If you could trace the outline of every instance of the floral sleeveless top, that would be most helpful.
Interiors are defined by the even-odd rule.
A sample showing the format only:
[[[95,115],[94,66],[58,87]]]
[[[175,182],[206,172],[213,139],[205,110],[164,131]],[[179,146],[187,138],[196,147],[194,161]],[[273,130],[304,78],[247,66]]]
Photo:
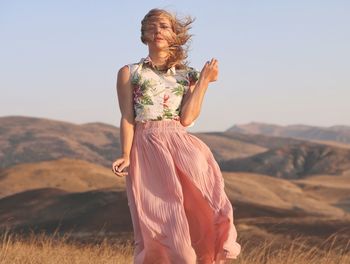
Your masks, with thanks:
[[[158,71],[154,66],[149,55],[145,58],[142,58],[138,63],[128,64],[130,71],[133,90],[135,121],[146,122],[149,120],[155,120],[172,119],[179,120],[181,113],[181,105],[183,97],[187,92],[190,85],[194,84],[199,78],[200,71],[188,66],[186,69],[175,69],[175,66],[169,69],[165,72]],[[194,126],[194,121],[193,123],[187,127]]]

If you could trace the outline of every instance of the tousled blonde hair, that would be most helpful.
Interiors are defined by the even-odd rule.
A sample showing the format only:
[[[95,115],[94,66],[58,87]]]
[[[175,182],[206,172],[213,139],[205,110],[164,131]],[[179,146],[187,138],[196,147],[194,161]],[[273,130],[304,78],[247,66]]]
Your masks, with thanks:
[[[175,14],[163,9],[155,8],[149,11],[141,21],[141,41],[147,45],[146,28],[148,24],[152,21],[159,19],[160,17],[164,17],[168,19],[172,27],[172,31],[174,32],[174,37],[167,42],[169,42],[168,57],[166,64],[167,69],[174,66],[178,69],[182,69],[187,67],[188,63],[186,60],[188,56],[189,44],[190,40],[193,35],[188,33],[191,26],[195,19],[189,16],[182,19],[178,18]]]

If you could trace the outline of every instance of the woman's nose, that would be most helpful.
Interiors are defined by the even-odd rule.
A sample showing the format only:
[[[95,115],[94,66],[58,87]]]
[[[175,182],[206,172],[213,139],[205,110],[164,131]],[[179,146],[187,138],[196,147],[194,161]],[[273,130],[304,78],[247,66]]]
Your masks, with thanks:
[[[155,33],[157,33],[161,32],[161,28],[157,26],[155,28]]]

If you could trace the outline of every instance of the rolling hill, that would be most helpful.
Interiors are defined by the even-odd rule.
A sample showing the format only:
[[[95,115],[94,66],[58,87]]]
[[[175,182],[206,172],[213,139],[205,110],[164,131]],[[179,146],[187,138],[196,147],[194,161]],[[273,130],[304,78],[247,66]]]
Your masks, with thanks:
[[[33,162],[53,160],[65,157],[84,160],[106,166],[110,166],[110,161],[116,158],[120,151],[119,140],[119,129],[110,125],[99,123],[92,123],[80,125],[54,120],[38,118],[14,116],[0,118],[1,137],[0,138],[0,168],[5,168],[17,164]]]
[[[58,226],[62,231],[83,232],[92,232],[103,228],[109,232],[116,232],[132,230],[131,220],[125,190],[119,190],[114,187],[109,187],[80,192],[69,192],[62,189],[46,187],[19,192],[0,199],[0,229],[25,230],[45,230],[52,233]],[[350,198],[350,186],[347,186],[347,193],[340,197],[335,196],[329,201],[317,195],[322,187],[315,191],[309,189],[305,189],[297,183],[282,179],[278,179],[263,175],[244,173],[224,173],[225,190],[234,208],[234,215],[236,219],[249,219],[259,217],[281,218],[294,217],[301,219],[305,217],[327,217],[340,218],[349,216],[350,211],[345,211],[341,208],[336,206],[341,199]],[[340,189],[345,187],[335,185],[332,187]],[[308,184],[304,182],[304,186]]]
[[[305,177],[316,174],[331,174],[336,175],[341,174],[350,169],[350,150],[348,149],[329,146],[320,144],[308,143],[300,143],[302,144],[288,145],[284,147],[268,150],[268,151],[244,158],[233,159],[220,162],[221,169],[225,171],[242,171],[259,173],[281,178],[292,179],[296,179]]]
[[[274,136],[294,138],[298,138],[308,140],[332,141],[349,144],[350,142],[350,126],[339,125],[326,127],[303,125],[300,124],[283,126],[279,125],[263,123],[259,122],[251,122],[246,124],[238,124],[234,125],[227,130],[227,132],[238,132],[244,134],[260,134],[270,136]]]
[[[79,237],[99,234],[106,235],[132,231],[132,226],[125,189],[125,178],[120,178],[111,173],[111,163],[119,155],[119,128],[101,123],[76,124],[48,119],[16,116],[0,117],[0,230],[9,229],[17,232],[30,230],[52,232],[58,229],[62,232],[72,231]],[[269,236],[285,240],[302,233],[321,239],[333,232],[341,232],[345,239],[350,233],[350,215],[350,148],[342,147],[344,143],[332,141],[324,142],[316,137],[306,141],[305,138],[287,137],[282,133],[272,132],[265,128],[267,134],[246,133],[242,130],[221,132],[193,133],[210,147],[222,170],[225,183],[225,190],[234,208],[234,216],[240,233],[256,240]],[[343,134],[347,127],[335,127],[333,132]]]
[[[81,160],[63,158],[57,160],[37,162],[33,163],[27,163],[16,165],[0,171],[0,198],[17,193],[29,190],[43,188],[56,188],[70,192],[82,192],[104,188],[112,188],[116,190],[125,190],[125,178],[121,178],[117,176],[109,169],[100,165]]]

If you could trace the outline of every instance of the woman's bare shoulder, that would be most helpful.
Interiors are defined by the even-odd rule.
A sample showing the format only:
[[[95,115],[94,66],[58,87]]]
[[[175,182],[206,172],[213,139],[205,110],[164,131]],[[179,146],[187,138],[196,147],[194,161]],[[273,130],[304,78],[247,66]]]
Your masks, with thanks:
[[[127,77],[129,76],[131,72],[133,72],[135,68],[137,65],[137,63],[129,63],[131,64],[126,64],[119,69],[117,73],[117,77],[119,78],[120,77]]]
[[[131,80],[130,75],[131,77],[132,68],[131,70],[132,65],[131,67],[132,64],[126,64],[123,66],[118,70],[116,78],[117,78],[117,82],[119,85],[117,86],[123,86],[127,85],[129,86]]]
[[[127,65],[122,66],[118,71],[118,76],[122,76],[127,75],[130,73],[130,69],[129,65],[125,64]]]

